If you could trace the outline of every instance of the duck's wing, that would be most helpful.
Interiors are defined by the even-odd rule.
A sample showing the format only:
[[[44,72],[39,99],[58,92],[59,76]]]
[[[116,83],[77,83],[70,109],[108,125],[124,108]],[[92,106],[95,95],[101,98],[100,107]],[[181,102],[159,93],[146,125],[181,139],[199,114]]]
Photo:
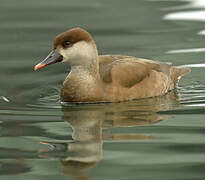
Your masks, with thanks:
[[[130,56],[119,56],[121,55],[112,56],[106,55],[108,56],[100,56],[99,60],[100,64],[100,75],[104,82],[109,83],[113,82],[118,84],[124,87],[129,88],[144,80],[144,79],[150,75],[151,71],[156,71],[165,73],[163,74],[165,75],[169,75],[170,71],[170,65],[165,63],[161,63],[161,62],[137,58]]]

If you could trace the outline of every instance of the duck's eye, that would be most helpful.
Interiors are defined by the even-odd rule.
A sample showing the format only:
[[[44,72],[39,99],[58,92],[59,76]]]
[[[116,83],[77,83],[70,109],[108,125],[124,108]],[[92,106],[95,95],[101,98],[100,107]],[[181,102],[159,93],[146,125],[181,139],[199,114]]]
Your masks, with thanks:
[[[70,45],[70,42],[69,41],[65,41],[63,44],[64,48],[65,47]]]

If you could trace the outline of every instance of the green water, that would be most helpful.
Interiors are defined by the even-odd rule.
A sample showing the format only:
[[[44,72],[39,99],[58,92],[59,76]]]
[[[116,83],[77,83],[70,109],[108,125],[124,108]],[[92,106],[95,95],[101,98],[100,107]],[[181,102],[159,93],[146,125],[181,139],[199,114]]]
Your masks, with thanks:
[[[205,178],[204,166],[205,162],[205,132],[205,71],[201,64],[205,59],[205,37],[203,32],[205,25],[205,3],[201,0],[190,1],[148,0],[132,0],[128,1],[118,0],[62,0],[58,1],[50,0],[0,0],[0,97],[0,179],[5,180],[15,179],[63,180],[68,179],[89,180],[93,179],[130,180],[138,179],[143,180],[151,179],[182,180],[189,179],[197,180]],[[83,105],[70,105],[66,107],[61,106],[59,100],[60,87],[69,70],[62,63],[47,67],[37,72],[33,70],[34,65],[44,59],[51,49],[54,37],[59,33],[76,26],[85,28],[92,34],[96,42],[100,54],[124,54],[168,62],[178,65],[197,64],[188,75],[181,80],[178,88],[165,96],[122,103]]]

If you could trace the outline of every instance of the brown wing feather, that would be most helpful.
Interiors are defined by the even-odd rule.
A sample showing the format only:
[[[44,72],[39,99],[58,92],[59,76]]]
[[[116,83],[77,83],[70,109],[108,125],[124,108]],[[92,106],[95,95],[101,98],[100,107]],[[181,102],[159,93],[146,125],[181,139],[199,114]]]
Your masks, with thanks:
[[[150,69],[146,66],[143,64],[136,62],[130,61],[130,63],[127,59],[127,61],[120,60],[122,61],[120,61],[114,65],[113,66],[111,72],[112,78],[115,83],[119,84],[124,87],[129,88],[133,86],[137,83],[138,83],[148,76],[149,76],[150,72]]]
[[[131,58],[131,56],[115,55],[102,55],[100,56],[99,57],[99,70],[101,77],[102,78],[104,82],[108,83],[112,82],[111,71],[111,70],[113,66],[113,62],[117,61],[118,60],[122,60],[126,58]]]
[[[154,70],[160,72],[162,72],[168,75],[170,70],[170,65],[169,65],[165,63],[160,63],[156,61],[154,61],[143,59],[138,59],[134,57],[128,56],[122,56],[118,55],[114,56],[108,55],[104,55],[106,56],[100,56],[100,61],[99,59],[100,65],[100,74],[104,82],[109,83],[113,82],[119,84],[124,87],[129,88],[140,82],[148,76],[149,76],[151,71]]]

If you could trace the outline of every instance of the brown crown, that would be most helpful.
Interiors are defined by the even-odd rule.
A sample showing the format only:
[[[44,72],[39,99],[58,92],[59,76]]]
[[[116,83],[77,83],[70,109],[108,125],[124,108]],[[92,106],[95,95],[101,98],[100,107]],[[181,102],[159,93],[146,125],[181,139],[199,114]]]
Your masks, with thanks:
[[[72,44],[71,45],[79,41],[85,41],[89,42],[92,41],[92,37],[91,36],[88,32],[83,29],[79,28],[74,28],[57,35],[54,41],[54,48],[55,50],[58,45],[63,45],[64,42],[68,41]]]

